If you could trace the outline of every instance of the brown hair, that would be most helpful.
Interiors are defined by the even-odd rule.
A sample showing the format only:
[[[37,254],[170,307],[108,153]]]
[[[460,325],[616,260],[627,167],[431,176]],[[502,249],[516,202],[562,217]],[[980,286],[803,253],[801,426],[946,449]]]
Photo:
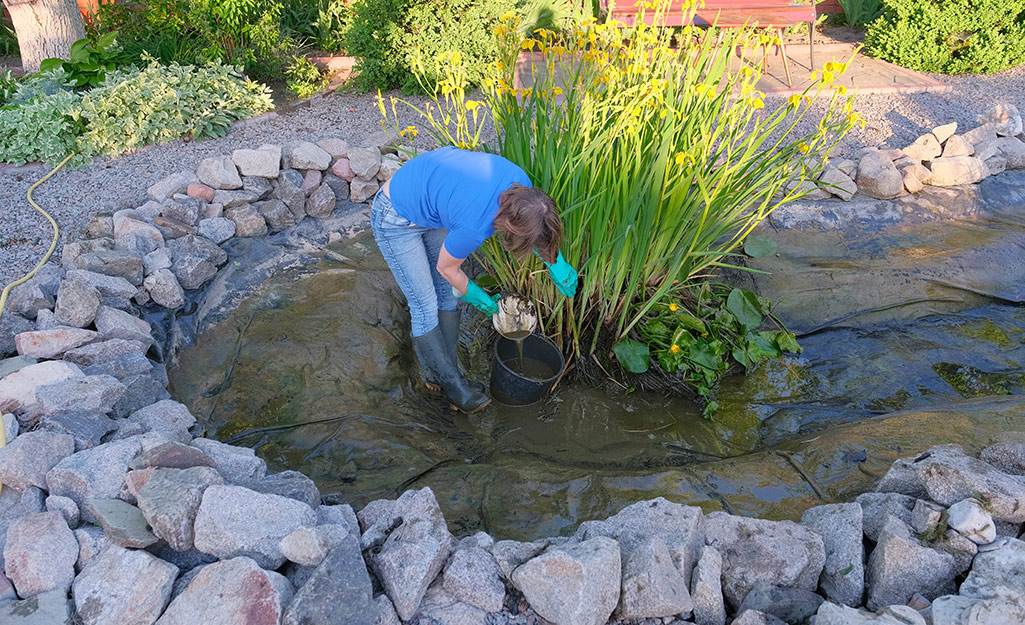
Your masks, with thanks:
[[[499,210],[494,220],[494,227],[503,234],[503,247],[515,256],[522,259],[535,249],[545,262],[555,263],[563,235],[563,226],[554,200],[544,192],[535,188],[514,183],[499,196]]]

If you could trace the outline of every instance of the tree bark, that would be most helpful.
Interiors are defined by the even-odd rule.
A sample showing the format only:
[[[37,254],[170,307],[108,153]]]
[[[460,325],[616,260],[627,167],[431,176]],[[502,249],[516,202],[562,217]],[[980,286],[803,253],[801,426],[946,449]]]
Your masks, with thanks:
[[[76,0],[3,0],[3,4],[8,8],[18,39],[23,67],[26,73],[38,71],[41,60],[53,57],[68,59],[71,45],[76,41],[85,37],[85,28]]]

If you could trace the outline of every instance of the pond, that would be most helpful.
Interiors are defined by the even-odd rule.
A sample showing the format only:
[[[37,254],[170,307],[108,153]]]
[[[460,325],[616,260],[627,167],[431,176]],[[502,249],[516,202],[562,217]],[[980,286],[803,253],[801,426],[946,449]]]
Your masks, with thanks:
[[[1025,309],[1014,299],[1025,278],[1025,209],[993,201],[955,215],[902,213],[870,216],[842,227],[784,227],[798,212],[786,213],[764,232],[778,239],[780,254],[756,263],[776,273],[752,278],[761,292],[777,300],[780,315],[802,333],[803,355],[788,355],[723,383],[718,416],[709,422],[691,401],[636,392],[611,394],[564,381],[543,404],[518,408],[495,405],[472,417],[451,412],[443,400],[416,390],[408,374],[415,370],[404,306],[389,271],[366,233],[336,249],[352,262],[327,264],[312,274],[275,276],[179,356],[183,365],[171,372],[171,394],[188,405],[211,437],[254,447],[274,470],[297,469],[314,479],[327,499],[361,507],[370,501],[428,485],[434,490],[454,532],[482,530],[503,538],[529,539],[569,532],[582,520],[605,517],[631,502],[654,497],[773,518],[796,518],[805,507],[851,496],[872,486],[895,458],[938,443],[984,444],[991,433],[1025,425]],[[487,340],[487,320],[475,314],[464,323],[463,357],[477,379],[487,378]]]

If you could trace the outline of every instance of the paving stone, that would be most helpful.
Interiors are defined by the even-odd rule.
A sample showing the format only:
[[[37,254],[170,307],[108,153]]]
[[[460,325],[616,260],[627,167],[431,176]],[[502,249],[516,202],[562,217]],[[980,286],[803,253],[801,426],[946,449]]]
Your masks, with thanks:
[[[23,599],[52,590],[68,591],[74,576],[74,564],[78,556],[78,544],[60,512],[42,512],[17,519],[8,529],[4,547],[5,572]]]
[[[292,600],[292,590],[286,578],[277,573],[261,569],[251,558],[237,557],[204,566],[183,591],[170,604],[162,616],[156,621],[156,625],[250,625],[275,624],[280,622],[286,605]]]
[[[171,548],[180,551],[185,551],[193,548],[195,535],[194,526],[204,493],[210,486],[223,484],[223,480],[216,470],[207,466],[189,468],[157,468],[139,491],[137,497],[139,508],[156,536],[166,541]]]
[[[173,585],[179,571],[177,567],[161,560],[144,551],[124,549],[114,545],[96,556],[74,581],[73,594],[77,616],[84,625],[130,625],[154,623],[167,605]]]

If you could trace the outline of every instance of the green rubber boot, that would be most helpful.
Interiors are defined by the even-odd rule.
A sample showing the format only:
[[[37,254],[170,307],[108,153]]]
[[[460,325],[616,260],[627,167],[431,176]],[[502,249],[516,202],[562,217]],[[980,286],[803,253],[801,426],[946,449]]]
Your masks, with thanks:
[[[449,359],[444,334],[439,326],[424,335],[412,339],[415,352],[427,379],[432,379],[438,382],[447,398],[455,408],[470,415],[482,409],[491,402],[491,398],[484,394],[469,388],[459,371],[458,365]]]

